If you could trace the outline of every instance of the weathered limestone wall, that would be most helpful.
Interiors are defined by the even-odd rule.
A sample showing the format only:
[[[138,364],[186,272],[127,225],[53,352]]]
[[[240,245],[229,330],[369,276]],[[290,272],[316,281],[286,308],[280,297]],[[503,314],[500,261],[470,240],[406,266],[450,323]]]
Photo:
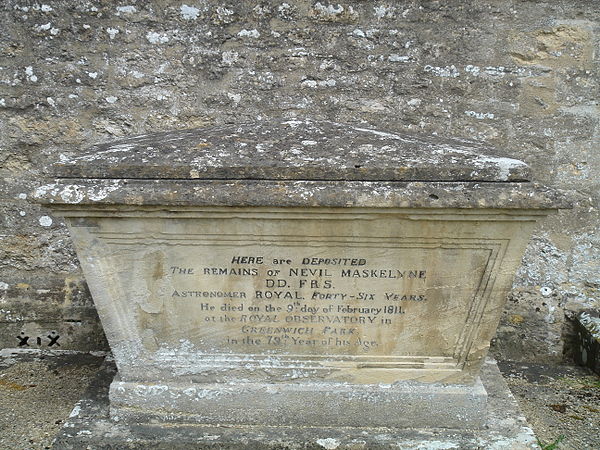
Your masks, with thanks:
[[[0,347],[15,347],[28,336],[28,345],[88,350],[104,348],[103,336],[63,222],[29,201],[28,193],[40,183],[40,168],[46,158],[72,153],[87,145],[137,133],[273,117],[306,117],[352,123],[367,123],[386,130],[419,132],[485,140],[532,165],[539,182],[572,191],[577,207],[553,217],[539,228],[517,275],[494,348],[501,357],[561,361],[572,310],[597,305],[600,284],[598,218],[600,193],[599,110],[598,103],[600,16],[598,2],[586,0],[526,1],[511,0],[479,1],[302,1],[222,2],[214,0],[140,1],[6,0],[0,6],[0,171],[3,181],[0,187]]]

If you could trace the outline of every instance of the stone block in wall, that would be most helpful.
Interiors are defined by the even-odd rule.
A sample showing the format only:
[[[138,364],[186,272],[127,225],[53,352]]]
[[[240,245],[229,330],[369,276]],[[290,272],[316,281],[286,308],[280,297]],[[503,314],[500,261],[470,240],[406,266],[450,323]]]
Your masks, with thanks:
[[[578,333],[574,354],[575,359],[578,364],[589,367],[596,373],[600,375],[600,312],[596,310],[587,310],[581,312],[576,319],[576,325]]]

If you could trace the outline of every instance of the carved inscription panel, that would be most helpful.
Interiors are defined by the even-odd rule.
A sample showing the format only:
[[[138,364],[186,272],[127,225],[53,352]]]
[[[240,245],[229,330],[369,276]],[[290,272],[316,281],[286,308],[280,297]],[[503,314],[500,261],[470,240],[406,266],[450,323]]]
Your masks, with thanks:
[[[247,240],[235,242],[198,241],[165,245],[157,243],[151,246],[122,246],[120,259],[131,259],[126,265],[133,269],[134,276],[122,275],[128,302],[134,306],[147,350],[156,345],[176,346],[186,341],[209,353],[356,356],[454,356],[469,318],[476,306],[494,251],[474,243],[417,241],[401,241],[383,238],[362,242],[358,239],[336,242],[302,242],[285,239],[267,242]]]

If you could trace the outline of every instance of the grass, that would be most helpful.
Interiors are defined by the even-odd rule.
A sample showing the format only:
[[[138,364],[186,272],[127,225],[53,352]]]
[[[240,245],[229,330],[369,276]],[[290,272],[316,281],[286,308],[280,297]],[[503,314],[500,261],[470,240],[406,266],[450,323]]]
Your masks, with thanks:
[[[561,442],[565,439],[565,435],[561,435],[553,442],[549,443],[545,443],[538,438],[536,438],[539,446],[541,450],[553,450],[557,449],[560,443]]]
[[[584,377],[580,377],[576,378],[568,377],[564,377],[558,380],[566,385],[573,388],[594,389],[600,389],[600,379],[596,376],[588,376]]]

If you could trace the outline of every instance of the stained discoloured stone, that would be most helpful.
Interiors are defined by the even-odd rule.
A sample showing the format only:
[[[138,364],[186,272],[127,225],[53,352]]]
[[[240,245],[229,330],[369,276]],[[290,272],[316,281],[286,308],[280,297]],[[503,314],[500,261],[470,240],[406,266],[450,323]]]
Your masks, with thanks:
[[[117,376],[111,385],[109,395],[111,407],[111,415],[115,420],[130,423],[149,423],[155,421],[166,423],[187,423],[271,426],[304,427],[320,426],[326,424],[331,427],[355,427],[477,429],[484,425],[486,418],[487,393],[479,379],[473,386],[459,385],[434,385],[411,382],[358,387],[352,384],[329,383],[325,381],[317,383],[265,383],[207,384],[122,382]]]
[[[600,313],[597,311],[590,310],[586,311],[582,311],[577,318],[577,334],[575,354],[575,360],[578,364],[589,367],[596,373],[600,375]]]
[[[527,161],[540,183],[577,192],[576,210],[552,216],[537,232],[514,283],[514,302],[510,303],[499,339],[498,355],[529,360],[561,362],[569,355],[562,336],[574,333],[567,318],[583,308],[597,308],[598,288],[599,161],[598,141],[598,39],[599,7],[589,0],[558,0],[551,2],[499,0],[492,2],[466,0],[459,2],[322,2],[317,16],[316,1],[223,2],[210,0],[188,6],[160,0],[135,3],[135,12],[122,12],[123,2],[107,1],[96,4],[54,0],[51,11],[20,0],[1,1],[0,72],[0,173],[0,282],[11,286],[2,300],[11,303],[27,301],[18,319],[1,316],[2,327],[16,328],[37,321],[46,308],[46,296],[32,289],[16,297],[16,286],[34,279],[39,290],[52,289],[69,277],[82,277],[63,223],[55,216],[51,227],[40,226],[39,219],[52,213],[18,195],[30,192],[39,182],[44,157],[57,161],[60,154],[75,158],[82,148],[128,135],[265,119],[308,117],[388,130],[395,133],[418,132],[486,141],[511,152],[503,156]],[[81,349],[79,342],[102,342],[97,326],[80,328],[84,339],[73,339],[68,348]],[[1,347],[19,343],[12,331],[0,334]],[[526,319],[517,326],[507,319],[517,312]],[[543,286],[552,289],[551,303],[540,293]],[[69,308],[67,301],[56,301],[54,309]]]
[[[120,448],[143,449],[149,446],[161,449],[220,449],[224,448],[253,450],[258,449],[340,449],[353,450],[359,448],[375,449],[474,448],[523,450],[538,448],[533,432],[528,426],[514,398],[508,389],[495,363],[491,360],[483,366],[482,381],[488,393],[484,428],[480,430],[450,429],[423,430],[412,429],[371,428],[362,426],[338,428],[322,426],[301,428],[288,427],[195,425],[134,424],[111,420],[109,416],[108,388],[115,372],[111,365],[105,365],[83,399],[75,407],[72,414],[55,440],[55,446],[66,449],[75,449],[87,446],[100,449],[107,449],[116,446]]]
[[[536,219],[567,203],[561,194],[526,181],[527,166],[519,161],[479,155],[445,139],[400,136],[376,130],[303,121],[192,130],[132,138],[55,165],[57,182],[39,187],[33,196],[66,218],[120,372],[110,388],[112,418],[128,422],[163,422],[306,427],[325,423],[342,427],[418,427],[470,429],[483,425],[487,395],[478,377],[508,289]],[[295,153],[300,159],[288,156],[299,144],[314,148],[321,141],[320,153]],[[383,142],[394,142],[387,152],[372,150]],[[96,166],[97,155],[108,164]],[[253,151],[245,155],[241,141]],[[445,411],[433,414],[441,403]],[[476,182],[482,173],[487,182]]]
[[[61,178],[198,179],[318,180],[407,181],[528,181],[530,177],[529,168],[525,163],[514,159],[495,156],[498,151],[478,143],[430,136],[391,133],[363,127],[345,125],[323,121],[299,120],[259,122],[170,132],[133,137],[112,143],[93,146],[76,157],[62,160],[53,166],[50,175]]]
[[[474,209],[478,208],[503,209],[509,210],[528,208],[542,209],[569,208],[571,203],[568,196],[561,192],[531,183],[511,183],[499,185],[494,183],[454,182],[381,182],[295,181],[285,182],[254,180],[242,181],[222,181],[136,180],[120,179],[116,180],[88,179],[67,180],[63,179],[38,187],[32,196],[38,201],[58,209],[89,205],[105,206],[119,204],[134,206],[184,205],[203,206],[254,206],[275,205],[283,207],[316,206],[328,207],[443,208]]]

